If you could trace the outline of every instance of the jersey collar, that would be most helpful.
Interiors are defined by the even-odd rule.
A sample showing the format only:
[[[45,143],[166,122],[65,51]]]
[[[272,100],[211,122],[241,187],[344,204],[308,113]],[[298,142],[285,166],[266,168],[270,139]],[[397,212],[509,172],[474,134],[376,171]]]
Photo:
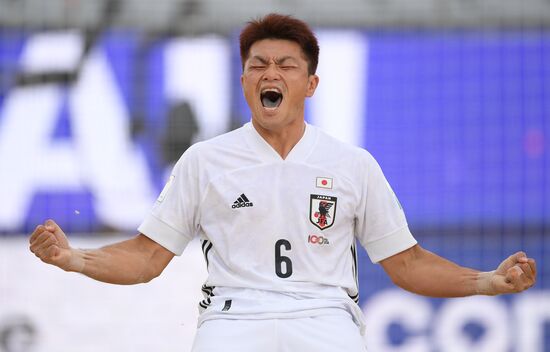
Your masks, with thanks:
[[[305,131],[303,135],[284,160],[281,157],[261,135],[255,129],[250,121],[243,126],[246,133],[246,139],[249,145],[262,160],[266,162],[302,162],[308,157],[313,150],[317,135],[317,131],[315,127],[306,123]]]

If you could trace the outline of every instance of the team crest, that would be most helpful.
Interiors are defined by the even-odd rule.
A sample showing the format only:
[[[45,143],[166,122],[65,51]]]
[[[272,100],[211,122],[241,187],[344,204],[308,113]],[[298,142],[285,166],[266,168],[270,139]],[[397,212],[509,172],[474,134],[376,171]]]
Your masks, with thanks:
[[[336,211],[337,198],[329,196],[310,194],[310,221],[317,227],[321,230],[325,229],[332,226],[334,222]]]

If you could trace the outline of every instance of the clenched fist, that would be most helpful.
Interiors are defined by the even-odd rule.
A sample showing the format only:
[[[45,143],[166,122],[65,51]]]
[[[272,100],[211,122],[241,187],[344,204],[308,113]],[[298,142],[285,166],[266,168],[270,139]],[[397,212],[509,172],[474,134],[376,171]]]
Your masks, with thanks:
[[[50,264],[57,266],[62,269],[68,271],[81,271],[82,269],[72,249],[69,245],[66,235],[58,225],[52,220],[48,220],[42,225],[38,225],[32,234],[29,240],[30,246],[30,250],[40,259],[44,262]]]
[[[534,259],[528,258],[524,252],[517,252],[506,259],[501,263],[497,269],[491,272],[480,273],[478,284],[478,293],[492,295],[507,293],[515,293],[524,291],[534,285],[536,280],[536,263]]]

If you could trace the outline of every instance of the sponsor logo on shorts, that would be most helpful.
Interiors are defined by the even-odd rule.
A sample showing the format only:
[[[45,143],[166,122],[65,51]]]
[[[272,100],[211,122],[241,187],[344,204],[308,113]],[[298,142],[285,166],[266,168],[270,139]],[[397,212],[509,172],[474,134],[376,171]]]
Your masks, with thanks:
[[[223,308],[222,311],[229,311],[229,308],[230,310],[232,304],[232,300],[226,300]]]
[[[328,245],[330,244],[328,238],[324,237],[325,236],[320,236],[313,234],[312,234],[308,236],[308,243],[312,244],[323,245]]]

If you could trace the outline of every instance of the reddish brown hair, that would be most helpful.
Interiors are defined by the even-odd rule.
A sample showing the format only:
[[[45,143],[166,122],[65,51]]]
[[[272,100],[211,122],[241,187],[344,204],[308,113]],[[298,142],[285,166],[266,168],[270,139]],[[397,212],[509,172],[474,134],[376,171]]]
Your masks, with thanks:
[[[262,18],[248,22],[248,23],[242,31],[240,35],[240,51],[242,67],[244,68],[244,64],[248,57],[251,46],[256,42],[265,39],[281,39],[296,42],[301,48],[308,62],[308,70],[309,74],[315,74],[318,64],[319,48],[318,43],[316,38],[309,26],[304,22],[289,16],[277,14],[270,14]]]

